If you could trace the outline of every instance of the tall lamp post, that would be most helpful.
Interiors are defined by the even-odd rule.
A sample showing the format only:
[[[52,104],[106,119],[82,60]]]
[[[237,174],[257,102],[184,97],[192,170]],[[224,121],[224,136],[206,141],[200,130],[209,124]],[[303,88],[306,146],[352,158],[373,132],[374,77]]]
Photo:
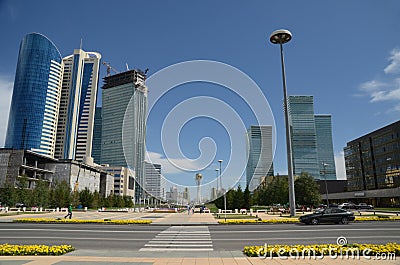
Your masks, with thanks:
[[[326,167],[329,165],[324,162],[322,162],[323,170],[325,185],[326,197],[327,207],[329,207],[328,191],[327,181],[326,174]]]
[[[220,168],[219,169],[219,177],[221,182],[220,185],[221,183],[220,187],[221,185],[221,190],[224,192],[224,218],[226,222],[226,190],[225,193],[222,189],[223,189],[222,182],[221,174],[222,170],[222,164],[223,160],[218,160]]]
[[[285,69],[284,65],[283,44],[287,43],[292,39],[292,35],[290,31],[284,29],[280,29],[273,32],[270,36],[270,42],[274,44],[279,44],[280,46],[281,63],[283,84],[284,102],[285,125],[286,129],[286,139],[287,155],[288,171],[289,191],[289,195],[290,215],[295,217],[296,213],[295,194],[294,187],[293,166],[292,155],[291,134],[289,124],[288,106],[288,102],[286,84]]]
[[[219,178],[218,180],[219,174],[218,173],[219,169],[215,169],[216,173],[217,183],[216,193],[218,196],[219,182]]]

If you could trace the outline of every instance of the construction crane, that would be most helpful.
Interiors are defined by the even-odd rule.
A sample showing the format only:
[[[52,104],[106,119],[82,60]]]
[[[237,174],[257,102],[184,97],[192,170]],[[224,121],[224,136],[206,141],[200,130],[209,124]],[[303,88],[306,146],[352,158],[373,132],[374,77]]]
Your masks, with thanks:
[[[116,72],[116,74],[120,72],[114,68],[107,62],[104,62],[103,60],[102,64],[107,67],[107,75],[105,76],[110,76],[111,74],[111,69],[115,74]]]
[[[79,184],[79,180],[81,168],[81,163],[79,163],[79,167],[77,176],[74,186],[74,195],[78,190]]]

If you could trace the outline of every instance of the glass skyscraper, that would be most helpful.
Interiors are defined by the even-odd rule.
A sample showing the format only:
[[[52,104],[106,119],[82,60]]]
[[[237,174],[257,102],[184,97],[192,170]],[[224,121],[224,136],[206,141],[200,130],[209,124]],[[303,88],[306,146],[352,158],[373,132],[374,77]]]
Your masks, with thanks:
[[[314,113],[313,96],[289,96],[288,101],[288,110],[292,141],[293,163],[293,171],[295,175],[299,175],[303,172],[307,172],[313,176],[315,180],[320,178],[318,161],[317,146],[317,141],[315,123]]]
[[[96,107],[95,115],[94,120],[94,129],[93,133],[92,150],[92,156],[95,163],[100,164],[101,164],[101,151],[102,131],[102,108],[100,107]]]
[[[54,149],[55,143],[61,90],[62,74],[62,58],[60,53],[54,43],[45,36],[38,33],[30,33],[25,36],[21,43],[19,53],[9,117],[5,146],[7,148],[31,150],[37,153],[50,157],[54,157]]]
[[[132,70],[103,78],[105,83],[102,88],[102,133],[101,156],[101,163],[113,166],[129,166],[135,170],[137,183],[136,187],[135,196],[137,201],[143,199],[144,175],[145,140],[146,134],[147,98],[147,89],[144,83],[145,75],[141,71]],[[122,144],[124,140],[126,145]]]
[[[62,59],[64,67],[58,126],[57,130],[56,149],[55,157],[65,159],[73,159],[77,161],[83,161],[85,157],[91,157],[92,153],[92,146],[94,119],[96,105],[98,81],[99,69],[101,54],[94,52],[86,52],[80,49],[75,49],[73,54]]]
[[[317,147],[318,159],[319,167],[321,175],[321,179],[325,179],[330,180],[336,180],[336,169],[334,156],[332,134],[332,128],[331,115],[325,115],[319,114],[315,116],[315,122],[317,141]]]
[[[324,179],[324,170],[323,163],[327,163],[325,170],[327,179],[336,180],[336,174],[333,149],[331,115],[314,115],[314,101],[313,96],[289,96],[288,101],[288,108],[292,142],[293,169],[294,175],[299,175],[303,172],[307,172],[316,179]]]
[[[250,126],[247,132],[248,141],[248,145],[247,149],[248,153],[248,161],[246,171],[246,183],[249,187],[250,190],[253,190],[259,186],[264,177],[274,175],[272,163],[273,156],[272,139],[272,126]]]

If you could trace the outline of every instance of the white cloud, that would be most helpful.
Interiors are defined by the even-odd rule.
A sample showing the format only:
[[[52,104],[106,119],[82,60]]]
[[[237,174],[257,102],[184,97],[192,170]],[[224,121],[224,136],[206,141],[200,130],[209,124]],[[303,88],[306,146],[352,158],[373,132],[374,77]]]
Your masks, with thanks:
[[[338,180],[345,180],[347,179],[346,175],[345,164],[344,153],[342,150],[342,152],[335,154],[335,155],[336,175]]]
[[[400,49],[395,49],[391,51],[391,55],[389,58],[390,63],[384,70],[385,73],[388,74],[393,74],[400,73]]]
[[[162,173],[163,175],[170,174],[174,174],[181,173],[184,171],[188,170],[195,171],[199,169],[201,167],[194,163],[189,159],[166,158],[161,154],[159,153],[153,152],[148,151],[146,156],[149,163],[150,162],[156,164],[161,164],[162,168]],[[181,168],[176,167],[175,165],[179,165]]]
[[[389,59],[389,64],[384,69],[385,75],[379,79],[375,79],[362,83],[359,88],[363,95],[369,97],[371,103],[382,102],[386,101],[399,102],[400,100],[400,79],[398,74],[400,74],[400,49],[394,49],[391,51],[391,55]],[[390,112],[400,112],[399,105],[392,107],[388,105]],[[396,74],[394,76],[388,74]]]
[[[0,101],[0,146],[3,147],[4,145],[8,121],[9,110],[11,102],[11,98],[13,86],[13,82],[11,77],[9,76],[0,75],[0,96],[1,94]]]

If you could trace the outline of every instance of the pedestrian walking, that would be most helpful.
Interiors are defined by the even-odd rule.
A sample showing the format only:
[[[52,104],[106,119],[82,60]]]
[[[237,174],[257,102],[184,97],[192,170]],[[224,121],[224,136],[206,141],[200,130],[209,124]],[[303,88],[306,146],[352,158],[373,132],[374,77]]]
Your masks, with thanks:
[[[64,218],[65,220],[68,216],[70,220],[72,217],[72,204],[69,204],[68,208],[68,212],[66,216]]]

